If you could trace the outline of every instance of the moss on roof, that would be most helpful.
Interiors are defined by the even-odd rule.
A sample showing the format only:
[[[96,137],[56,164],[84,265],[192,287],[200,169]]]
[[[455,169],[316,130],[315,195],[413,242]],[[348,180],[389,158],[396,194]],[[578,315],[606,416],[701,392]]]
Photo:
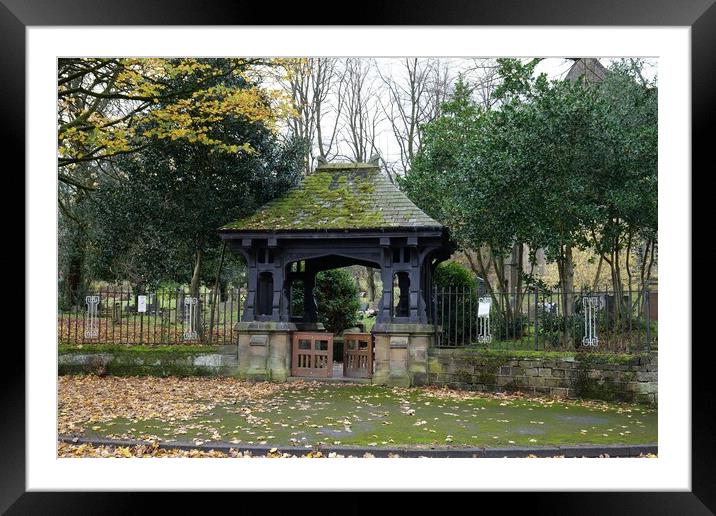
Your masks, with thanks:
[[[254,231],[301,230],[376,229],[414,227],[440,227],[441,225],[420,210],[382,174],[378,166],[364,163],[340,164],[333,163],[321,166],[285,195],[266,204],[252,215],[223,226],[221,230],[226,231],[249,230]]]

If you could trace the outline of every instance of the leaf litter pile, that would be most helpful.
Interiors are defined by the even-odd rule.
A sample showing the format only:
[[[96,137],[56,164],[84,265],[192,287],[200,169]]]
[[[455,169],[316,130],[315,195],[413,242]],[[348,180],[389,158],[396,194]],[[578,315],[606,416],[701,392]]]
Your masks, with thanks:
[[[657,440],[657,410],[646,406],[560,399],[514,394],[469,392],[430,387],[412,388],[393,388],[363,385],[330,385],[308,382],[279,384],[267,382],[249,383],[231,378],[187,378],[60,376],[59,381],[59,434],[64,435],[203,444],[218,441],[231,443],[309,448],[327,446],[400,447],[424,448],[631,444],[655,444]],[[230,453],[155,449],[151,447],[110,448],[59,444],[58,456],[243,456],[240,452]]]

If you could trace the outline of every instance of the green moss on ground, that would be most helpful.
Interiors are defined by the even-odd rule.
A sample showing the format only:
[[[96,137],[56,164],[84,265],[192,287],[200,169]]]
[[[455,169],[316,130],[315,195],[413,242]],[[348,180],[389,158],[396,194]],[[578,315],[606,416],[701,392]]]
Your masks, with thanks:
[[[482,447],[628,444],[651,444],[657,442],[657,413],[655,409],[634,405],[555,400],[546,398],[506,397],[469,394],[443,394],[438,391],[417,388],[405,389],[370,386],[333,386],[310,383],[309,387],[288,387],[272,397],[238,401],[233,404],[213,407],[202,415],[184,420],[116,420],[85,430],[85,435],[188,441],[222,440],[236,443],[310,447],[317,445],[404,446],[478,446]]]

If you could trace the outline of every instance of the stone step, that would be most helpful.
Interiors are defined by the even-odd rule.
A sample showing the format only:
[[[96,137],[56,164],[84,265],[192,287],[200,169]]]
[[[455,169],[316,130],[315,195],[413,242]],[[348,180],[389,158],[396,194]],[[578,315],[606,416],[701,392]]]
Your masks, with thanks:
[[[319,383],[338,384],[361,384],[370,385],[373,381],[369,378],[351,378],[340,376],[342,377],[325,377],[321,378],[309,377],[301,377],[291,376],[287,378],[287,382],[314,381]]]

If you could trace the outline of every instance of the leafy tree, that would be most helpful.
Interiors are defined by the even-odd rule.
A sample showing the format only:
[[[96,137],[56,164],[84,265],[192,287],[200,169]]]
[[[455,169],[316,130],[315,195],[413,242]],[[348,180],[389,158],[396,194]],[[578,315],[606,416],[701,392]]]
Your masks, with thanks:
[[[79,179],[69,174],[81,163],[97,162],[141,150],[156,141],[180,139],[230,153],[252,150],[249,143],[227,142],[212,134],[213,126],[227,117],[241,116],[248,120],[274,124],[278,112],[265,101],[266,90],[251,78],[256,67],[265,63],[260,60],[248,59],[144,58],[63,58],[58,61],[58,130],[60,181],[83,188],[92,188],[92,177]]]
[[[327,331],[338,334],[351,327],[355,326],[358,321],[357,313],[360,307],[358,296],[358,289],[354,279],[348,270],[340,269],[334,269],[321,272],[316,275],[316,285],[314,290],[318,311],[318,321],[323,323]]]
[[[621,265],[621,257],[626,256],[627,274],[631,283],[630,258],[638,244],[644,249],[641,256],[640,288],[648,280],[658,240],[658,218],[657,207],[658,185],[657,165],[658,119],[658,91],[655,85],[635,81],[633,67],[626,68],[618,65],[601,85],[595,111],[595,132],[601,137],[595,138],[594,146],[601,161],[593,167],[589,191],[592,216],[585,223],[588,242],[609,266],[613,284],[618,300],[617,309],[625,309]]]
[[[100,186],[124,178],[117,165],[119,159],[165,142],[182,141],[228,155],[253,152],[250,141],[224,140],[216,127],[232,116],[251,122],[259,122],[271,128],[284,113],[286,104],[281,94],[266,88],[254,79],[265,66],[280,64],[281,60],[242,59],[150,58],[61,58],[58,62],[58,170],[59,233],[74,235],[60,249],[62,289],[76,297],[87,280],[84,276],[89,261],[85,254],[89,246],[85,203]]]
[[[562,292],[572,291],[572,248],[589,246],[595,249],[612,268],[615,290],[620,290],[619,253],[636,239],[656,243],[656,89],[636,82],[625,72],[615,67],[603,82],[590,88],[579,82],[550,81],[543,75],[533,77],[535,61],[499,60],[502,83],[495,95],[499,102],[494,109],[484,110],[470,99],[469,87],[460,81],[450,102],[445,105],[443,116],[425,127],[423,146],[401,185],[418,205],[449,226],[463,249],[475,249],[478,274],[487,279],[490,266],[494,269],[500,290],[504,290],[502,258],[518,245],[527,244],[532,252],[541,247],[558,265]],[[563,297],[564,313],[571,314],[572,300]],[[522,305],[518,296],[514,307]],[[494,289],[487,285],[494,298]]]
[[[206,268],[207,261],[217,260],[221,245],[217,231],[220,226],[250,213],[294,184],[299,179],[301,142],[295,141],[282,144],[264,124],[233,115],[207,133],[210,138],[236,145],[250,146],[253,150],[248,153],[219,152],[204,145],[182,139],[169,140],[116,160],[120,179],[104,181],[93,195],[92,246],[96,274],[107,279],[126,278],[141,286],[156,285],[160,280],[190,281],[192,294],[196,295],[202,281],[213,283],[215,270]]]
[[[453,236],[463,250],[475,250],[475,272],[487,281],[490,268],[494,270],[498,283],[495,287],[486,281],[486,285],[493,298],[496,291],[507,291],[503,262],[516,243],[526,241],[530,222],[526,211],[528,196],[519,174],[519,156],[511,153],[509,135],[504,129],[507,119],[496,111],[488,110],[472,101],[469,85],[459,79],[451,100],[443,106],[443,116],[425,126],[422,146],[413,163],[413,167],[401,182],[401,186],[412,200],[432,216],[449,226]]]
[[[530,217],[520,225],[525,230],[525,239],[533,249],[541,246],[549,257],[557,263],[562,294],[563,314],[572,314],[573,302],[569,294],[574,290],[573,273],[573,248],[585,245],[583,226],[584,217],[591,209],[586,194],[591,181],[590,174],[595,161],[600,159],[593,151],[594,127],[594,108],[598,91],[579,82],[563,81],[548,81],[543,74],[533,79],[531,67],[514,60],[501,60],[501,73],[506,79],[500,95],[504,104],[499,114],[505,118],[502,127],[510,144],[510,150],[518,156],[517,173],[524,183],[524,210]]]

